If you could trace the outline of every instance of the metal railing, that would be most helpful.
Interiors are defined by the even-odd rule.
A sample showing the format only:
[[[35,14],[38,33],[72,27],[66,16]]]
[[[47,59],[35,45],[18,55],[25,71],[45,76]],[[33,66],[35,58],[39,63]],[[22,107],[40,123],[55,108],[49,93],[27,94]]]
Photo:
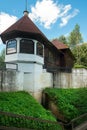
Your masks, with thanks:
[[[86,113],[82,115],[76,118],[75,118],[71,121],[72,129],[73,130],[77,128],[79,126],[84,125],[85,122],[87,122],[87,113]],[[86,127],[87,127],[87,126],[86,125]]]
[[[62,123],[59,123],[55,121],[43,120],[39,118],[36,118],[27,116],[21,115],[10,113],[0,111],[0,128],[7,128],[7,127],[11,128],[13,127],[18,128],[22,128],[23,130],[26,129],[41,130],[60,130],[60,125],[62,128],[62,130],[64,130],[63,127]]]
[[[63,123],[63,127],[64,126],[66,130],[77,130],[77,128],[79,128],[79,129],[78,130],[83,130],[81,129],[80,128],[81,127],[82,128],[83,126],[85,130],[87,130],[87,113],[86,113],[84,114],[83,114],[78,117],[71,120],[71,121],[67,123]]]
[[[42,127],[42,130],[47,130],[45,129],[50,130],[60,130],[59,127],[60,125],[62,128],[62,130],[64,130],[64,125],[67,130],[69,126],[69,130],[77,130],[75,129],[79,127],[78,126],[84,125],[85,122],[87,122],[87,113],[84,114],[76,118],[75,118],[68,123],[67,124],[59,122],[52,121],[40,119],[41,118],[37,118],[21,115],[11,113],[5,112],[0,111],[0,130],[1,128],[4,129],[9,127],[10,128],[14,128],[16,130],[18,128],[22,128],[24,130],[28,129],[37,130],[41,130]],[[87,129],[87,124],[86,127]]]

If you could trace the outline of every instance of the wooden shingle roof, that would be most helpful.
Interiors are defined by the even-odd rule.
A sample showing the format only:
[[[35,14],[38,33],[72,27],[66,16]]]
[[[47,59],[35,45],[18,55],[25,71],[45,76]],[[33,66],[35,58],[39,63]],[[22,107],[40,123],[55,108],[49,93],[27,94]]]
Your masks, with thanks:
[[[43,43],[44,42],[48,42],[49,45],[51,43],[49,41],[46,37],[38,28],[27,15],[24,15],[24,16],[11,26],[6,30],[5,31],[0,34],[2,35],[0,35],[3,42],[4,44],[7,40],[18,37],[32,38],[42,42]]]
[[[69,47],[61,42],[57,39],[54,39],[52,42],[52,43],[56,48],[60,50],[63,49],[68,49]]]

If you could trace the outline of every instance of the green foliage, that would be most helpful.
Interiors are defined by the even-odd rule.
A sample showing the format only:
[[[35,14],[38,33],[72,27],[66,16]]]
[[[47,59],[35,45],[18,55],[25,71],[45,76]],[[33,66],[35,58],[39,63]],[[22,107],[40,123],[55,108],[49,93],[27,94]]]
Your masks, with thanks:
[[[67,45],[68,45],[67,38],[63,35],[61,35],[58,39],[59,41]]]
[[[80,65],[85,66],[83,67],[87,67],[87,44],[83,44],[81,45],[80,45],[74,48],[72,51],[76,59],[75,66]]]
[[[80,27],[77,23],[74,28],[69,34],[69,36],[65,37],[66,36],[62,35],[58,38],[59,41],[67,45],[71,48],[77,47],[75,46],[78,45],[78,44],[83,42],[82,34],[80,32]]]
[[[5,58],[5,50],[3,49],[0,54],[0,61],[4,62]]]
[[[1,92],[0,95],[0,110],[2,111],[11,112],[17,114],[21,114],[34,117],[39,117],[43,119],[46,119],[55,120],[53,116],[47,111],[38,103],[36,101],[33,97],[32,99],[32,96],[25,92],[9,92],[11,93],[7,92]]]
[[[11,127],[22,128],[27,128],[35,130],[48,130],[46,129],[51,130],[62,130],[61,126],[57,124],[51,124],[47,122],[42,122],[35,120],[26,120],[28,119],[24,120],[22,118],[22,120],[19,118],[10,118],[6,120],[6,118],[2,116],[2,118],[0,115],[0,126],[3,126],[1,125],[5,126],[5,123],[7,127]]]
[[[29,93],[25,92],[0,92],[0,111],[10,112],[15,114],[19,114],[27,116],[31,116],[32,117],[44,119],[56,122],[56,120],[53,115],[52,115],[50,111],[46,111],[31,95]],[[49,129],[50,130],[51,126],[52,128],[54,127],[55,129],[62,130],[60,126],[61,125],[55,125],[55,128],[54,125],[47,123],[36,122],[31,120],[30,119],[30,124],[28,120],[25,122],[26,126],[29,126],[29,128],[34,128],[39,130],[40,129],[44,128],[44,130],[48,127]],[[6,125],[7,123],[10,127],[11,125],[17,127],[18,127],[18,124],[16,124],[15,125],[15,121],[13,118],[13,123],[11,124],[11,121],[7,119],[7,120],[5,120],[4,119],[3,115],[2,118],[0,118],[1,125],[2,123],[4,126],[5,121],[6,121]],[[19,120],[20,123],[19,123],[19,127],[26,127],[24,126],[23,125],[23,121],[22,124]],[[16,119],[18,120],[20,119]]]
[[[2,50],[0,54],[0,67],[1,69],[4,68],[5,64],[4,62],[5,58],[5,50]]]
[[[77,23],[74,28],[70,34],[68,39],[69,41],[70,46],[73,47],[82,42],[83,38],[82,40],[82,36],[80,32],[80,27]]]
[[[82,68],[87,69],[87,67],[82,65],[76,64],[74,64],[74,68]]]
[[[48,94],[51,99],[52,100],[54,101],[58,108],[61,114],[63,114],[65,118],[65,120],[69,121],[76,117],[81,115],[82,114],[87,113],[87,88],[70,89],[62,89],[52,88],[48,88],[43,91]]]

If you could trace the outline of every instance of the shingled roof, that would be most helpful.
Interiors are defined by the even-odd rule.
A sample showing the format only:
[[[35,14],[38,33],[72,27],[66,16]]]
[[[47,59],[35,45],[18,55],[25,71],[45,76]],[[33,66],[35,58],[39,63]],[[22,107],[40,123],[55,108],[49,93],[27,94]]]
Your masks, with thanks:
[[[43,42],[47,42],[49,44],[51,43],[49,41],[46,37],[38,28],[32,21],[28,16],[29,15],[24,15],[24,16],[11,26],[6,30],[5,31],[1,33],[1,38],[4,44],[7,40],[18,37],[22,37],[29,38],[27,37],[35,39],[43,43]]]
[[[61,42],[57,39],[54,39],[51,43],[59,50],[62,52],[63,52],[63,55],[67,50],[68,55],[74,60],[75,60],[75,58],[73,54],[68,46]]]
[[[68,49],[69,47],[61,42],[57,39],[54,39],[52,42],[52,43],[56,48],[60,50],[64,49]]]
[[[69,47],[63,43],[58,40],[59,39],[54,39],[52,42],[52,43],[56,48],[60,50],[64,49],[68,49]]]
[[[45,45],[51,47],[52,47],[58,51],[58,50],[67,48],[69,47],[64,44],[60,42],[56,39],[51,42],[46,38],[46,37],[39,29],[32,21],[28,16],[27,12],[25,10],[25,15],[15,23],[3,32],[0,34],[2,35],[0,35],[3,42],[5,44],[7,40],[12,39],[17,37],[30,38],[35,39],[39,41]]]

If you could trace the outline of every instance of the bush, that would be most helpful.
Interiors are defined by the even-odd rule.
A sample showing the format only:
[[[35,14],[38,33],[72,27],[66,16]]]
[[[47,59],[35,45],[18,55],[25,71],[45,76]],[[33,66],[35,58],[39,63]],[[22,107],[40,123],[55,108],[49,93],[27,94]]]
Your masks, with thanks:
[[[74,68],[82,68],[87,69],[87,66],[80,65],[78,64],[74,64]]]
[[[75,63],[81,65],[85,67],[87,67],[87,43],[83,43],[82,45],[79,45],[75,47],[72,51],[72,52],[74,55],[76,60]]]
[[[48,88],[43,91],[48,94],[48,95],[51,99],[52,100],[54,101],[58,108],[61,114],[63,114],[65,118],[65,120],[69,121],[76,117],[81,115],[82,114],[87,113],[87,88],[70,89],[62,89],[52,88]]]
[[[56,122],[56,120],[53,115],[52,115],[50,111],[46,111],[31,95],[26,92],[0,92],[0,111],[10,112],[11,113],[23,115],[28,116],[34,117],[38,118],[52,121]],[[26,128],[39,129],[37,130],[44,128],[44,130],[49,128],[49,130],[54,127],[55,129],[62,130],[60,126],[61,125],[55,125],[55,128],[54,125],[47,123],[40,122],[31,120],[25,120],[27,121],[20,120],[20,118],[15,119],[14,117],[14,119],[10,118],[5,118],[4,116],[0,115],[0,125],[5,125],[5,122],[7,126],[21,127],[25,127],[26,126]],[[19,122],[18,124],[15,122]],[[25,126],[24,125],[25,123]]]

